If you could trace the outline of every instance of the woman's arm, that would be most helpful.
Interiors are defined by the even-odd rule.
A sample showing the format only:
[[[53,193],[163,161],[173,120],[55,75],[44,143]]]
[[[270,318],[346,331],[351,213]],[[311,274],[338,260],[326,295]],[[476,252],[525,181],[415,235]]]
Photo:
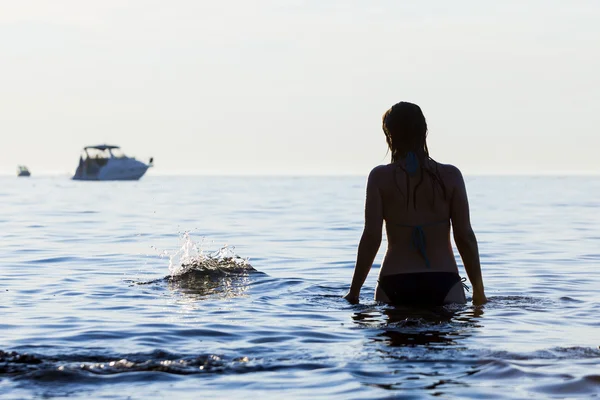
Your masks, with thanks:
[[[451,200],[451,219],[454,238],[456,245],[464,264],[469,279],[473,286],[473,304],[480,305],[486,303],[487,299],[485,295],[480,263],[477,239],[471,225],[470,218],[470,213],[466,188],[462,174],[456,167],[452,167],[454,187]]]
[[[383,214],[382,199],[378,183],[380,167],[376,167],[370,172],[367,182],[365,209],[365,224],[358,248],[357,259],[350,290],[344,297],[351,303],[356,304],[358,302],[360,291],[369,273],[380,246],[382,237]]]

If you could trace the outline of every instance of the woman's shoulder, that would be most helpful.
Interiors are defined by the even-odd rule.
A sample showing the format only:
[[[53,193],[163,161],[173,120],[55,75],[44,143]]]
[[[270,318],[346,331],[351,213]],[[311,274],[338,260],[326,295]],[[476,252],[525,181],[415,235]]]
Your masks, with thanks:
[[[463,177],[459,168],[451,164],[445,164],[430,160],[430,161],[434,163],[434,168],[442,179],[448,184],[452,185],[463,181]],[[393,178],[397,165],[393,163],[375,166],[369,173],[368,180],[373,183],[380,183]]]
[[[389,173],[394,171],[395,168],[393,164],[387,164],[383,165],[380,165],[376,166],[370,171],[368,179],[371,181],[379,181],[386,178],[385,177],[390,174]]]
[[[367,179],[367,186],[383,188],[389,184],[388,181],[390,176],[393,176],[393,172],[391,175],[389,171],[393,171],[393,167],[391,163],[386,165],[379,165],[374,167],[370,172]]]
[[[442,179],[447,182],[452,184],[461,182],[463,179],[462,174],[459,168],[454,165],[450,164],[445,164],[434,161],[436,168],[439,172]]]
[[[435,161],[434,162],[435,164],[440,171],[449,174],[455,174],[460,173],[460,172],[459,168],[454,165],[450,164],[446,164]]]

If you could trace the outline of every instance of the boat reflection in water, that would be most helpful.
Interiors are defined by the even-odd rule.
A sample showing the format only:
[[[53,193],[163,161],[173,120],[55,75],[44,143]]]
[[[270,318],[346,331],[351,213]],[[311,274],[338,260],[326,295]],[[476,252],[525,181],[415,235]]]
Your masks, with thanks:
[[[125,155],[118,146],[106,145],[99,145],[97,146],[88,146],[83,149],[76,172],[72,179],[77,180],[139,180],[153,164],[152,157],[147,164],[133,158]]]

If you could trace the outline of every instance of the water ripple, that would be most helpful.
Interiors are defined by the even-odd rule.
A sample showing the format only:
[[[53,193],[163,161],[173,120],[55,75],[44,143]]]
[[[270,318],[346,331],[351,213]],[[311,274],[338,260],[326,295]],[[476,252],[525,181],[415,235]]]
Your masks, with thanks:
[[[364,177],[306,178],[252,178],[218,177],[162,178],[150,176],[137,183],[83,184],[55,178],[30,180],[2,179],[0,221],[3,225],[0,343],[0,398],[138,398],[159,397],[196,398],[200,390],[204,397],[241,397],[280,398],[283,389],[290,398],[552,398],[588,398],[599,395],[600,325],[597,318],[600,306],[597,241],[600,236],[599,204],[600,180],[596,178],[477,177],[468,179],[473,223],[479,239],[483,272],[490,302],[484,306],[460,305],[416,310],[375,303],[373,294],[385,242],[361,293],[361,305],[351,305],[342,299],[351,278],[363,222]]]

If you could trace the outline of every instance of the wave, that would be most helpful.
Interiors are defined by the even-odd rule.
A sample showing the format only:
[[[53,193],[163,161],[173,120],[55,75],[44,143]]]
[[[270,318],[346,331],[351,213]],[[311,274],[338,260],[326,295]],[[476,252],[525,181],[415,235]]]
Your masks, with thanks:
[[[290,368],[312,370],[331,366],[318,363],[308,363],[304,361],[296,363],[285,360],[274,360],[266,366],[263,359],[251,359],[246,356],[229,356],[214,354],[199,354],[179,355],[160,350],[156,350],[149,353],[141,353],[117,355],[91,355],[79,354],[48,356],[14,352],[7,352],[0,350],[0,378],[5,377],[16,379],[30,379],[40,381],[47,381],[71,383],[75,381],[86,381],[90,378],[114,375],[131,374],[131,379],[136,380],[142,379],[137,373],[144,372],[161,373],[165,375],[184,375],[245,373],[261,371],[282,370]]]
[[[246,357],[228,358],[214,354],[179,356],[159,350],[145,354],[117,355],[113,356],[75,355],[49,357],[41,355],[25,354],[14,352],[0,351],[0,376],[36,378],[40,379],[50,375],[54,380],[62,375],[66,378],[76,375],[108,375],[133,372],[162,372],[168,374],[193,374],[222,372],[242,367],[250,360]]]
[[[139,372],[157,372],[165,374],[186,375],[220,373],[244,373],[269,370],[282,370],[288,368],[314,369],[326,366],[319,363],[307,365],[306,360],[273,359],[269,360],[262,358],[255,359],[242,355],[235,356],[218,354],[174,354],[159,349],[148,353],[120,354],[70,354],[49,356],[38,354],[21,353],[14,351],[9,352],[0,350],[0,377],[18,378],[42,380],[46,378],[70,380],[74,377],[82,377],[112,375]],[[421,358],[412,353],[410,358],[413,362],[426,361],[447,361],[450,354],[454,355],[453,359],[458,363],[474,362],[478,366],[512,365],[514,361],[523,360],[532,361],[596,359],[600,357],[600,351],[592,348],[573,347],[571,348],[552,348],[527,354],[518,354],[506,352],[480,352],[476,355],[447,352],[432,352],[430,348],[426,357]],[[542,367],[549,365],[543,362]],[[533,368],[534,364],[526,364]]]

